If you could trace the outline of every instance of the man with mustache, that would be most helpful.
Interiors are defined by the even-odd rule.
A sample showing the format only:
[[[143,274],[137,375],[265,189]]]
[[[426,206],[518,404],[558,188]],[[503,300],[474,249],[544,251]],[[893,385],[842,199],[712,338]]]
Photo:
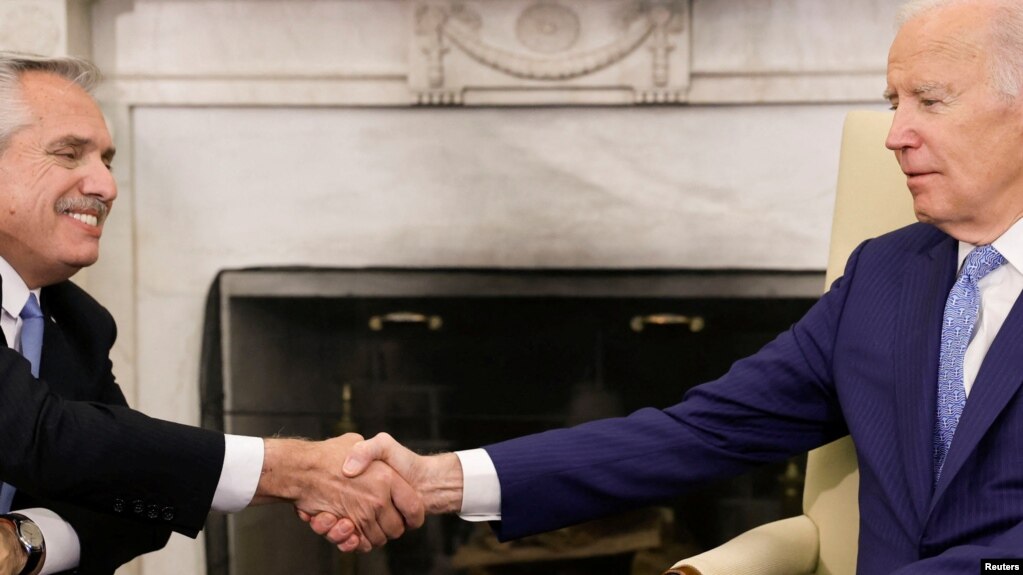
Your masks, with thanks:
[[[906,176],[920,222],[864,243],[850,256],[844,275],[798,323],[754,355],[736,363],[724,377],[691,390],[679,404],[665,409],[643,409],[629,416],[511,440],[471,452],[420,457],[383,435],[356,446],[345,470],[354,476],[373,458],[388,461],[421,492],[429,512],[459,512],[494,520],[500,538],[513,538],[559,527],[673,496],[708,480],[741,473],[760,463],[782,460],[850,433],[856,445],[861,474],[858,573],[957,574],[978,572],[981,559],[1023,557],[1023,303],[1023,85],[1023,3],[1018,0],[917,0],[904,5],[901,26],[889,52],[886,96],[896,113],[885,145],[894,151]],[[348,523],[320,514],[312,518],[312,528],[347,550],[359,542]]]
[[[353,434],[321,442],[237,437],[153,419],[129,409],[112,373],[109,353],[117,331],[110,313],[68,279],[97,260],[103,225],[118,193],[110,170],[115,151],[102,114],[89,93],[99,74],[90,63],[71,58],[50,59],[0,52],[0,398],[0,571],[0,575],[51,573],[73,569],[77,573],[109,573],[135,555],[164,546],[171,530],[195,537],[210,510],[236,511],[252,504],[287,501],[303,512],[329,512],[352,517],[366,550],[421,524],[424,515],[418,495],[388,467],[379,463],[367,477],[352,481],[337,473],[346,452],[360,437]]]

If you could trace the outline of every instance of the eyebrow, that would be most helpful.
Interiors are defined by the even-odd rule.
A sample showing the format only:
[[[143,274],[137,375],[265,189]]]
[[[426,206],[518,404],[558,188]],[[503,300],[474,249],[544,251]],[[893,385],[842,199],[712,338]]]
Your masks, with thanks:
[[[80,147],[78,148],[94,146],[95,142],[91,139],[70,135],[61,138],[54,142],[54,145],[62,146]],[[101,158],[108,163],[112,161],[116,153],[116,148],[110,147],[103,150],[101,154]]]
[[[933,83],[929,83],[923,84],[913,89],[912,92],[915,95],[919,95],[933,92],[938,91],[942,91],[947,92],[949,87],[945,84]]]
[[[917,96],[938,91],[947,93],[949,90],[949,86],[944,84],[929,82],[918,86],[911,90],[910,94]],[[888,87],[883,93],[883,99],[890,101],[897,97],[897,91]]]

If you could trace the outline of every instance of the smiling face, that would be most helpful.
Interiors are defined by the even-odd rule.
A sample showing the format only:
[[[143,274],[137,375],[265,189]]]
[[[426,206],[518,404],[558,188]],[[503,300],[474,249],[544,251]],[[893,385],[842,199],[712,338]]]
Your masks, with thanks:
[[[954,237],[975,244],[991,243],[1023,215],[1023,97],[1001,94],[992,84],[990,23],[997,12],[980,1],[932,10],[906,23],[898,33],[889,54],[886,96],[897,111],[885,145],[894,150],[913,196],[918,219],[933,224]]]
[[[28,112],[27,125],[16,132],[0,156],[0,252],[32,289],[62,281],[97,260],[103,223],[117,195],[116,185],[109,168],[114,152],[111,138],[100,110],[89,94],[77,85],[54,74],[32,71],[22,75],[22,96]]]

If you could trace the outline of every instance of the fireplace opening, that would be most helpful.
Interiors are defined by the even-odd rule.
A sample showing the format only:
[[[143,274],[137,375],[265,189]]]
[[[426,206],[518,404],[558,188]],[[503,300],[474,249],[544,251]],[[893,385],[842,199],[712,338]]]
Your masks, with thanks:
[[[821,273],[651,271],[258,269],[222,272],[210,292],[202,374],[203,425],[233,433],[321,438],[353,430],[367,436],[386,430],[411,449],[423,453],[471,448],[524,434],[676,403],[690,387],[721,376],[735,360],[754,352],[803,315],[819,294],[823,280]],[[658,572],[681,556],[714,546],[753,526],[800,512],[802,460],[770,466],[652,507],[512,543],[498,544],[485,524],[471,524],[452,517],[430,518],[423,528],[368,555],[344,557],[301,524],[285,506],[258,507],[227,517],[213,515],[206,532],[209,574],[333,573],[374,575],[433,574],[542,574]]]

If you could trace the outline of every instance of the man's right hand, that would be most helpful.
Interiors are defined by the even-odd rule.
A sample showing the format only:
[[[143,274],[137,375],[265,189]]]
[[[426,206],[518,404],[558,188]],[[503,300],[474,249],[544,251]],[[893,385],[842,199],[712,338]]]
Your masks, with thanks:
[[[420,456],[404,447],[386,433],[380,433],[372,439],[356,443],[352,448],[344,464],[343,471],[348,478],[362,478],[382,462],[397,472],[421,497],[426,513],[432,514],[453,513],[460,511],[462,502],[463,476],[461,465],[457,455],[450,453],[428,456]],[[299,514],[301,518],[309,523],[312,529],[345,551],[366,548],[366,543],[355,529],[347,516],[328,512],[316,514]]]
[[[294,439],[264,439],[265,454],[263,467],[253,504],[289,500],[304,519],[321,514],[345,518],[352,523],[334,522],[330,527],[341,534],[347,529],[358,541],[344,550],[368,551],[404,534],[405,528],[418,528],[424,522],[424,505],[418,492],[392,468],[384,463],[368,461],[361,467],[359,477],[343,475],[341,469],[352,447],[364,439],[355,433],[319,442]],[[325,515],[317,525],[327,520]]]

